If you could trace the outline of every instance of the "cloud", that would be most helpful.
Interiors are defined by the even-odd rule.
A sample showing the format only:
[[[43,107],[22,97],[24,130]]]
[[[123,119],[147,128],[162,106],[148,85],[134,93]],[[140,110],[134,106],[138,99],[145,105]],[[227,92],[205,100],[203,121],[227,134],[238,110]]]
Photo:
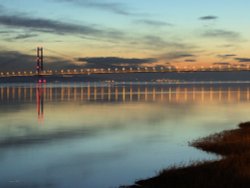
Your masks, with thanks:
[[[235,58],[235,60],[241,63],[250,63],[250,58]]]
[[[152,35],[146,35],[141,39],[140,43],[144,43],[142,44],[149,46],[151,48],[162,49],[166,48],[170,49],[168,48],[181,49],[188,49],[195,48],[195,46],[178,41],[179,42],[173,41],[166,41],[162,38],[158,36]]]
[[[35,18],[31,18],[14,15],[0,15],[0,25],[2,25],[17,29],[27,29],[33,31],[43,32],[56,34],[61,35],[70,34],[74,34],[82,36],[88,35],[87,36],[103,37],[112,38],[122,38],[123,34],[122,32],[117,31],[113,30],[97,29],[96,28],[84,25],[80,25],[62,22],[54,20]]]
[[[0,63],[1,71],[11,71],[26,70],[31,70],[34,68],[35,70],[35,63],[32,62],[35,62],[35,58],[32,56],[20,53],[16,51],[0,51]]]
[[[232,31],[225,30],[219,29],[214,29],[216,30],[211,30],[205,31],[202,35],[203,37],[210,38],[221,39],[228,40],[233,41],[231,40],[237,41],[241,41],[242,39],[240,33],[239,33]]]
[[[136,20],[135,23],[140,24],[142,24],[154,27],[170,26],[174,26],[173,24],[166,22],[154,20],[142,19],[140,20]]]
[[[194,59],[185,59],[185,62],[191,62],[189,63],[196,62],[196,60]]]
[[[223,55],[218,55],[219,58],[225,59],[237,56],[236,54],[221,54]]]
[[[195,55],[188,52],[168,52],[170,53],[162,54],[160,57],[160,59],[171,60],[176,60],[185,58],[196,57]]]
[[[224,45],[220,45],[217,47],[224,48],[235,48],[237,46],[233,44],[226,44]]]
[[[16,51],[9,51],[4,50],[0,51],[0,63],[1,71],[35,71],[36,63],[36,59],[35,55],[24,54],[20,52]],[[46,69],[54,69],[52,70],[64,68],[65,69],[71,69],[78,68],[80,67],[72,62],[74,61],[64,60],[65,59],[55,57],[47,56],[45,60],[45,61],[44,65]]]
[[[208,15],[210,16],[205,16],[198,18],[203,21],[214,20],[218,19],[218,17],[216,16]]]
[[[3,31],[0,31],[1,34],[9,34],[10,32],[6,30],[1,30]]]
[[[47,56],[44,63],[45,70],[75,69],[88,68],[108,68],[125,67],[129,66],[130,67],[135,67],[142,66],[148,64],[152,64],[157,62],[157,59],[151,58],[140,59],[138,58],[131,58],[109,57],[94,57],[80,58],[76,58],[72,61],[57,57]],[[0,63],[1,71],[7,72],[18,71],[35,71],[36,63],[36,59],[35,55],[24,54],[17,51],[6,51],[2,50],[0,53]]]
[[[97,9],[109,11],[117,14],[124,15],[132,15],[134,14],[126,10],[127,9],[123,4],[119,3],[103,3],[97,2],[99,3],[95,2],[89,2],[84,5],[87,5],[89,7],[97,8]]]
[[[134,58],[128,59],[128,58],[110,57],[90,57],[86,58],[78,58],[77,61],[87,63],[84,65],[82,65],[86,68],[109,68],[127,66],[133,67],[136,66],[140,66],[144,64],[151,64],[157,62],[157,59],[151,58],[142,59]]]
[[[14,39],[19,40],[20,39],[24,39],[36,37],[39,35],[35,34],[31,34],[25,33],[27,34],[21,34],[17,35]]]
[[[227,62],[215,62],[217,63],[213,63],[213,65],[218,65],[227,66],[232,64],[228,62]]]
[[[55,0],[53,1],[60,2],[72,3],[74,4],[78,6],[80,6],[79,5],[84,7],[97,9],[110,12],[121,15],[126,15],[126,16],[130,15],[134,15],[135,14],[129,11],[128,12],[128,7],[121,3],[105,2],[100,2],[92,0]]]

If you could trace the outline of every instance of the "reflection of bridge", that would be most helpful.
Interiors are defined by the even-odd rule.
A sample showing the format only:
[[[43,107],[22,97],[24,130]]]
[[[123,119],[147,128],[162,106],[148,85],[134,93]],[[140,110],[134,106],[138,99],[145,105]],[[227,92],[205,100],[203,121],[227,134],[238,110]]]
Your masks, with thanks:
[[[38,84],[36,88],[36,102],[37,108],[38,120],[41,122],[43,122],[44,118],[44,95],[46,92],[46,87],[42,87],[44,86],[40,84]],[[32,91],[31,89],[30,91]],[[33,97],[33,94],[32,95]]]
[[[223,102],[232,103],[244,101],[250,101],[250,87],[246,84],[240,86],[234,85],[230,86],[208,85],[169,85],[165,84],[159,85],[146,85],[148,84],[140,85],[114,85],[105,83],[101,84],[88,84],[80,85],[82,84],[74,85],[73,84],[57,86],[44,85],[39,87],[30,86],[32,87],[2,86],[0,88],[0,104],[22,102],[37,102],[38,111],[42,118],[43,108],[43,101],[46,102],[161,102],[173,104],[198,103],[204,103]]]
[[[203,65],[176,66],[172,65],[159,67],[161,66],[155,67],[125,67],[109,68],[103,69],[105,68],[96,69],[98,68],[87,69],[81,68],[83,69],[72,69],[48,70],[44,70],[44,56],[43,52],[44,52],[43,48],[37,47],[36,67],[36,71],[18,71],[0,72],[0,77],[17,77],[38,76],[36,75],[43,76],[51,76],[56,75],[60,76],[69,75],[78,75],[101,74],[118,74],[141,73],[158,73],[181,72],[221,72],[250,71],[250,65],[243,66],[241,65],[220,64],[208,65],[207,66]],[[54,53],[57,53],[53,50],[46,49]],[[61,54],[59,55],[66,56]]]
[[[90,102],[124,103],[143,102],[159,102],[165,104],[198,104],[221,103],[231,103],[250,102],[250,88],[248,84],[244,84],[239,87],[235,85],[229,86],[221,85],[169,85],[163,84],[156,85],[152,84],[134,85],[126,84],[128,85],[116,85],[104,83],[88,84],[80,85],[82,84],[74,85],[71,84],[67,85],[50,85],[42,84],[26,86],[0,86],[0,105],[15,103],[36,103],[38,118],[39,123],[44,121],[44,104],[52,102],[75,102],[85,104],[83,103]]]

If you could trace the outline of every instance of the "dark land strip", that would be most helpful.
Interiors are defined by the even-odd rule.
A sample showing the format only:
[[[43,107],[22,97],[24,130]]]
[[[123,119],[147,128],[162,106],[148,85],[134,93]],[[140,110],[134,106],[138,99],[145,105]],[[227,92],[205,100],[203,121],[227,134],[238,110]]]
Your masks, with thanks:
[[[246,123],[241,123],[238,129],[226,131],[203,138],[190,143],[190,145],[204,151],[217,154],[222,156],[220,160],[216,161],[199,162],[190,166],[180,167],[173,167],[162,171],[155,177],[145,180],[136,181],[135,185],[127,186],[127,188],[175,188],[250,188],[250,122]]]

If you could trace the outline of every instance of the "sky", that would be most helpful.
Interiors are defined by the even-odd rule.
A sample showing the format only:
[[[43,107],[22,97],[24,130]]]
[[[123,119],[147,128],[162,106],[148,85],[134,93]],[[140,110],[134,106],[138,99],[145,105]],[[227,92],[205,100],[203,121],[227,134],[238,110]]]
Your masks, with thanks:
[[[35,69],[35,62],[36,46],[43,46],[45,54],[45,69],[96,68],[110,68],[127,66],[131,67],[146,66],[179,66],[226,65],[248,66],[250,59],[248,52],[250,45],[250,26],[249,22],[250,14],[249,9],[250,1],[242,0],[212,0],[208,1],[192,0],[96,0],[0,0],[0,71],[31,70]]]

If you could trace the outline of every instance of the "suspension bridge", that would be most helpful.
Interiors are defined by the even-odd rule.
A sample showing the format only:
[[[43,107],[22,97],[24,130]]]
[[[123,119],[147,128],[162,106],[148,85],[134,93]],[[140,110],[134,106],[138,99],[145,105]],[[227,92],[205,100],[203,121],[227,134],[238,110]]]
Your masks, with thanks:
[[[119,74],[142,73],[155,73],[186,72],[227,72],[246,71],[250,71],[250,65],[245,66],[237,65],[210,65],[206,66],[202,65],[199,66],[195,65],[177,66],[171,65],[167,66],[147,67],[137,66],[139,67],[128,67],[106,68],[90,68],[68,69],[60,69],[56,70],[46,69],[46,66],[44,66],[44,48],[39,46],[36,50],[37,54],[36,55],[36,66],[34,65],[34,71],[5,71],[7,72],[0,71],[0,77],[19,77],[48,76],[59,75],[57,76],[72,75],[70,76],[79,75],[102,74]],[[48,50],[55,54],[57,52],[54,50]],[[60,55],[66,57],[66,56],[60,53]]]

